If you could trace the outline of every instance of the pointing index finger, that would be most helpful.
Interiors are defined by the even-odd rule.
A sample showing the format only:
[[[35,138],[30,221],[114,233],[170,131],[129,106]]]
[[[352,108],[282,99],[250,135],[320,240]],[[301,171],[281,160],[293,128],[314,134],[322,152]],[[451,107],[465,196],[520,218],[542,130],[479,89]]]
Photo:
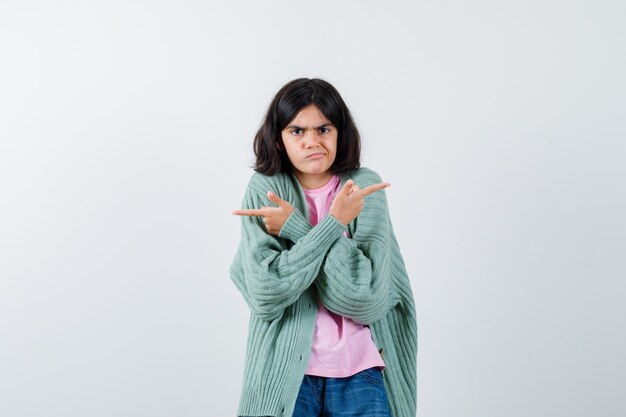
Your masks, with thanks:
[[[268,214],[266,210],[267,209],[237,209],[239,210],[234,210],[232,214],[234,215],[247,216],[265,216]]]
[[[385,183],[380,183],[372,185],[369,186],[362,189],[361,192],[363,196],[366,196],[375,192],[391,186],[391,184],[387,182],[383,182]]]

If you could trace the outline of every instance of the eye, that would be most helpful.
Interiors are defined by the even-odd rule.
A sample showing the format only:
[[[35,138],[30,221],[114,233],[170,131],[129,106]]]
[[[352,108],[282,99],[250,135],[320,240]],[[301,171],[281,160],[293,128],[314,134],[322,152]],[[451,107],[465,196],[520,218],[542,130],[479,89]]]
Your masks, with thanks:
[[[292,134],[297,136],[301,134],[302,133],[302,129],[297,128],[295,129],[291,129],[291,131],[290,131]]]
[[[319,129],[322,134],[324,134],[330,132],[330,128],[326,127],[322,127]]]

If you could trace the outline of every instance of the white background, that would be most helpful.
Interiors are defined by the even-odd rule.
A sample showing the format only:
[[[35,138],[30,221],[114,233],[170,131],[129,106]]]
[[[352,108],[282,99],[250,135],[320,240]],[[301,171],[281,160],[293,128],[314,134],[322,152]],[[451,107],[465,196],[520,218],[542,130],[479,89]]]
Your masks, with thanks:
[[[626,306],[626,5],[619,1],[310,1],[0,1],[0,417],[176,417],[235,416],[240,389],[249,311],[227,274],[239,237],[239,220],[229,213],[239,205],[252,170],[252,138],[275,91],[295,77],[321,77],[336,85],[354,115],[364,140],[363,162],[393,184],[387,192],[393,223],[406,261],[416,300],[419,327],[418,408],[420,416],[620,417],[626,414]]]

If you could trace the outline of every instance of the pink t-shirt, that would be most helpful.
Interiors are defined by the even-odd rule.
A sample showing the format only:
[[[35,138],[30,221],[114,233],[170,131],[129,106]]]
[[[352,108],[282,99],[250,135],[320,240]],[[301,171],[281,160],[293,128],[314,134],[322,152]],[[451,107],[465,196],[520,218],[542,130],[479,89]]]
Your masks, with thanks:
[[[318,299],[318,308],[310,359],[306,374],[317,376],[338,378],[351,376],[365,369],[376,367],[383,369],[385,365],[373,341],[369,327],[329,311]],[[328,212],[334,197],[339,189],[340,181],[338,176],[333,176],[328,183],[320,188],[311,190],[304,190],[309,211],[310,223],[314,226],[320,222]],[[349,238],[345,232],[345,238]]]

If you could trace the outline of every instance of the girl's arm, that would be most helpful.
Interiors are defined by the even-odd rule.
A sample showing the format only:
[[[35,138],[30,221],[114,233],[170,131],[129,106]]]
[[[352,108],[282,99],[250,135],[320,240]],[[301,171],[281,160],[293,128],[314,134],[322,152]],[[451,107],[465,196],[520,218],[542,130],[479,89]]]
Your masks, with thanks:
[[[341,237],[346,227],[330,215],[314,227],[309,229],[293,246],[288,247],[286,240],[270,235],[266,230],[260,217],[242,217],[241,242],[230,270],[231,278],[242,293],[253,314],[265,320],[274,320],[282,315],[285,308],[295,302],[298,298],[313,282],[319,273],[324,256],[334,242]],[[270,184],[260,175],[253,175],[243,200],[243,209],[260,208],[267,204],[266,190],[276,185]]]
[[[321,301],[329,310],[352,319],[363,324],[370,324],[383,318],[399,299],[396,287],[392,281],[392,261],[394,256],[400,256],[390,220],[386,198],[384,192],[375,192],[366,198],[363,208],[355,221],[354,232],[351,239],[347,238],[336,239],[327,253],[321,268],[319,278],[315,281]],[[280,236],[298,242],[311,228],[304,216],[295,209],[280,232]],[[367,176],[358,181],[364,186],[381,183],[380,177],[371,170],[366,170]]]
[[[352,238],[336,239],[328,252],[316,283],[321,301],[329,310],[363,324],[370,324],[383,318],[399,299],[392,277],[393,258],[401,254],[393,254],[393,248],[397,247],[388,212],[387,202],[384,192],[378,192],[367,197],[363,208],[357,219]]]

